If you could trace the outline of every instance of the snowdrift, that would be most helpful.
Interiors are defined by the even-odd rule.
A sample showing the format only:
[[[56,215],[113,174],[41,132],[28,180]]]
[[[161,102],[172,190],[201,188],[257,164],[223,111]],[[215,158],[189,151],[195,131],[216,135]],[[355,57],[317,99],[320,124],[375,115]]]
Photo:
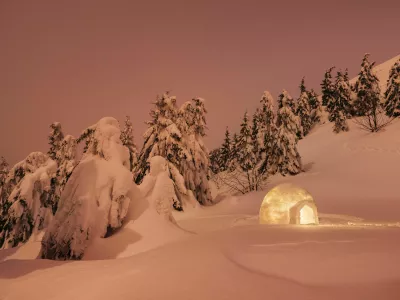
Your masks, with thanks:
[[[97,239],[88,249],[85,254],[84,259],[90,260],[95,259],[105,259],[126,257],[155,248],[164,244],[181,238],[190,234],[178,226],[172,214],[172,205],[177,199],[173,181],[169,176],[168,164],[166,160],[158,155],[150,159],[150,172],[146,176],[142,184],[138,186],[138,192],[135,201],[131,202],[124,226],[114,234],[106,239]]]

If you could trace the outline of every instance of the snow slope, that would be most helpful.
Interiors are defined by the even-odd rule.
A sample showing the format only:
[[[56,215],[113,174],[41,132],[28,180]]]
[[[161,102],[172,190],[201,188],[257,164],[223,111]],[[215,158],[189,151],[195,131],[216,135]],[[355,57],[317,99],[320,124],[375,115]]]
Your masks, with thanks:
[[[185,213],[174,212],[174,217],[180,228],[167,226],[164,220],[155,217],[148,208],[148,202],[135,199],[135,206],[130,208],[127,219],[131,221],[114,236],[103,240],[104,245],[86,253],[87,259],[103,259],[93,261],[59,262],[32,259],[31,250],[25,246],[0,251],[0,299],[14,300],[21,299],[218,299],[271,299],[394,300],[400,299],[400,196],[398,192],[398,172],[400,164],[400,120],[396,120],[385,131],[375,134],[364,132],[350,121],[350,131],[336,135],[332,133],[332,124],[326,123],[313,130],[298,146],[306,172],[294,177],[274,177],[270,179],[267,190],[240,196],[227,197],[215,206],[195,209]],[[321,226],[270,225],[258,225],[257,217],[262,200],[268,189],[282,182],[291,182],[306,189],[313,195],[319,210]],[[184,230],[197,234],[188,234]]]

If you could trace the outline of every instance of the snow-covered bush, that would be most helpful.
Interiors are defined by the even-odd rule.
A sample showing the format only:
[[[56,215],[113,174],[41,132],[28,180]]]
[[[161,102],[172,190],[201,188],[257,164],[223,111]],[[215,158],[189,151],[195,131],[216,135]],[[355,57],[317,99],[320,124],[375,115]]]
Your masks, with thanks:
[[[87,147],[82,159],[73,172],[66,185],[62,194],[57,212],[43,238],[41,253],[42,258],[63,260],[68,259],[80,259],[83,255],[86,248],[93,238],[105,236],[121,226],[128,209],[134,188],[132,174],[129,170],[129,154],[128,149],[124,147],[120,139],[121,134],[118,121],[111,117],[107,117],[85,130],[80,141],[87,139]]]
[[[52,218],[55,204],[51,184],[56,175],[57,167],[56,162],[51,159],[46,155],[40,152],[33,152],[24,160],[16,164],[10,171],[5,183],[5,192],[8,196],[4,202],[2,214],[0,217],[0,247],[7,248],[16,246],[27,241],[33,233],[37,233],[45,228]]]

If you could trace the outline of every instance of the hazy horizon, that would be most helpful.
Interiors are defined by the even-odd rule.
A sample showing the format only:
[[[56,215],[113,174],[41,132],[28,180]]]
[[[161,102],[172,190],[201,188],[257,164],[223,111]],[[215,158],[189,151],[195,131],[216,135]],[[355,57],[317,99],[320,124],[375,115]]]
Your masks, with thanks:
[[[347,1],[305,1],[301,2],[285,1],[269,4],[264,1],[202,1],[198,2],[180,1],[155,1],[151,2],[121,1],[40,1],[0,1],[0,37],[3,45],[0,49],[0,97],[2,105],[0,112],[0,156],[4,156],[11,165],[35,151],[47,152],[47,139],[50,123],[60,121],[65,134],[77,135],[88,126],[109,115],[123,122],[125,115],[130,115],[134,127],[135,141],[140,150],[148,114],[157,95],[169,89],[179,104],[198,96],[206,99],[208,130],[207,145],[210,150],[221,144],[226,125],[237,131],[245,110],[254,111],[264,90],[269,90],[275,99],[282,89],[287,89],[294,97],[298,97],[298,86],[302,77],[306,76],[306,86],[319,92],[324,71],[331,66],[343,69],[348,68],[351,78],[358,73],[364,52],[371,53],[371,59],[379,64],[400,54],[400,41],[398,37],[398,13],[400,4],[393,1],[359,4]]]

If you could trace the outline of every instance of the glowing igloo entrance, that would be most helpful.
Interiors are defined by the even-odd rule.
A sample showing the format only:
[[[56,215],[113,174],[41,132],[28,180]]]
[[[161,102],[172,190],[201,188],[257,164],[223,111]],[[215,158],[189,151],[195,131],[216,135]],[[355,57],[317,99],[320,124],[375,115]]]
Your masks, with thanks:
[[[318,224],[318,214],[316,205],[314,200],[310,194],[307,191],[292,184],[283,184],[277,186],[268,192],[263,201],[260,209],[259,220],[260,224]]]

